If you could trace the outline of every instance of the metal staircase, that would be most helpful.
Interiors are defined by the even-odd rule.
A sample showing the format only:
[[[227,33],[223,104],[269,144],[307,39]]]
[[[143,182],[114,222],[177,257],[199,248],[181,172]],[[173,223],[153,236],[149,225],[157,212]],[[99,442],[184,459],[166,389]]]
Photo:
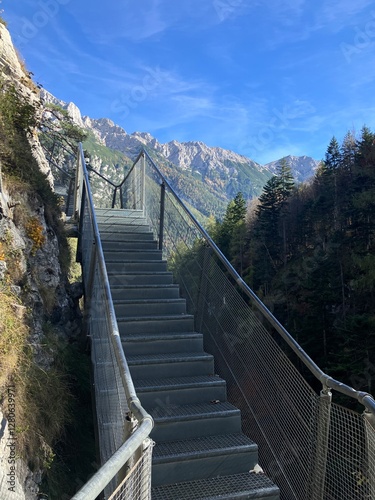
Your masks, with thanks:
[[[167,271],[167,265],[141,210],[96,210],[96,215],[122,343],[137,393],[143,406],[153,417],[155,425],[151,435],[154,442],[152,473],[152,496],[155,500],[171,498],[176,499],[210,498],[218,497],[222,499],[243,498],[254,498],[275,500],[279,498],[278,488],[263,474],[249,473],[258,462],[258,446],[241,432],[241,419],[239,410],[227,402],[225,381],[214,374],[214,357],[203,351],[203,335],[195,330],[193,316],[186,313],[186,300],[179,298],[179,287],[173,284],[173,274]]]

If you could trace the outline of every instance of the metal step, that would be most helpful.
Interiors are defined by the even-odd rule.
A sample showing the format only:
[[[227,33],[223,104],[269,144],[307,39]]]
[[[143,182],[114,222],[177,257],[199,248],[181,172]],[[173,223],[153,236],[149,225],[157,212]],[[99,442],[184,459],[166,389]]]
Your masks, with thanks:
[[[155,260],[153,261],[162,260],[162,252],[159,250],[150,250],[146,249],[138,250],[140,249],[132,250],[122,248],[118,250],[108,249],[104,249],[104,256],[106,261],[121,261],[134,261],[138,260],[142,261]]]
[[[164,260],[147,260],[119,261],[113,261],[106,258],[106,266],[108,272],[120,272],[124,273],[139,272],[167,272],[167,262]]]
[[[152,439],[156,442],[168,442],[181,440],[182,435],[186,439],[192,439],[200,437],[219,435],[227,433],[234,434],[241,432],[241,422],[240,411],[228,402],[210,403],[202,403],[181,406],[170,404],[165,405],[162,401],[154,411],[152,415],[154,419],[155,426],[151,434]]]
[[[215,375],[205,375],[203,376],[179,377],[163,379],[152,379],[148,380],[142,379],[135,381],[135,385],[137,393],[144,407],[152,413],[154,409],[158,407],[162,401],[164,404],[181,405],[192,404],[204,402],[209,403],[212,401],[226,401],[226,381]]]
[[[143,334],[127,335],[122,337],[122,344],[126,356],[146,354],[162,354],[188,352],[203,352],[203,335],[195,332],[184,333],[170,333],[148,334]]]
[[[173,283],[173,276],[171,272],[143,272],[145,271],[137,272],[130,272],[108,271],[107,269],[110,284],[112,290],[116,290],[124,286],[135,285],[139,286],[142,285],[169,285]]]
[[[254,499],[261,500],[279,500],[279,489],[263,474],[249,473],[231,475],[174,484],[152,488],[152,500],[246,500]]]
[[[179,298],[179,285],[132,285],[112,287],[112,296],[114,300],[119,300],[123,299],[127,300],[166,299],[175,299]]]
[[[128,356],[128,363],[133,380],[148,378],[163,378],[172,377],[177,374],[181,376],[208,375],[213,374],[214,366],[213,356],[203,352],[194,352],[190,353],[151,354]]]
[[[118,317],[117,320],[121,335],[125,338],[127,334],[167,333],[178,332],[190,332],[194,331],[194,316],[185,314],[187,315],[165,316],[151,316],[147,317],[143,316],[137,317]]]
[[[258,462],[258,446],[243,434],[223,434],[225,435],[207,436],[196,439],[156,444],[153,451],[152,478],[152,485],[155,486],[193,480],[206,479],[217,476],[222,476],[250,472]]]
[[[119,316],[128,316],[141,315],[145,316],[166,315],[172,314],[170,315],[186,314],[186,299],[155,299],[121,300],[116,299],[114,303],[116,314]]]
[[[141,232],[127,231],[117,232],[110,230],[105,231],[100,229],[100,237],[102,242],[107,240],[114,241],[154,241],[154,236],[150,231],[145,232]]]
[[[97,217],[102,216],[119,218],[124,217],[138,218],[136,217],[144,218],[144,213],[142,210],[132,209],[118,209],[96,208],[95,211]]]
[[[151,233],[150,227],[147,223],[143,223],[143,221],[141,221],[135,225],[130,223],[131,224],[120,223],[116,224],[112,222],[106,223],[99,223],[99,230],[100,234],[105,233],[111,233],[115,234],[120,233]]]
[[[104,252],[108,251],[129,250],[135,250],[141,252],[144,250],[158,250],[158,242],[153,239],[142,240],[138,239],[139,240],[128,239],[125,241],[107,239],[102,241],[102,245]]]

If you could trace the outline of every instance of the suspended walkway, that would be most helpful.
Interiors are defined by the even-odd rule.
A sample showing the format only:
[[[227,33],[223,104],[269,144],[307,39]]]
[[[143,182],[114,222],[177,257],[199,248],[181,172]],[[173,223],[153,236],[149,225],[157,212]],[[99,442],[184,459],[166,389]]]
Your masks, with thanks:
[[[91,343],[98,444],[101,468],[73,499],[94,499],[100,494],[107,499],[252,499],[375,499],[375,445],[374,426],[375,402],[370,395],[356,391],[324,374],[277,321],[241,279],[177,195],[146,152],[141,153],[123,182],[114,188],[108,208],[95,208],[83,152],[80,146],[77,169],[74,208],[79,225],[78,257],[82,264],[85,298],[85,322]],[[357,413],[345,407],[345,402],[354,398],[363,408],[363,413]],[[318,392],[308,384],[303,374],[307,369],[314,376]]]

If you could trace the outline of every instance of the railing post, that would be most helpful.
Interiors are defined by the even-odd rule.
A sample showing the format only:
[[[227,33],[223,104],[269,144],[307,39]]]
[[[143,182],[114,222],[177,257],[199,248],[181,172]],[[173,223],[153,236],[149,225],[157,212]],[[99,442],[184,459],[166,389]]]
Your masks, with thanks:
[[[75,185],[74,203],[73,216],[79,218],[80,216],[81,201],[83,189],[83,176],[81,162],[81,156],[80,151],[78,151],[77,166],[76,170]]]
[[[329,388],[324,386],[319,396],[316,419],[315,450],[310,478],[310,494],[308,498],[316,500],[324,500],[324,495],[327,465],[328,447],[330,428],[331,405],[332,401],[332,394]]]
[[[76,258],[77,262],[81,263],[82,264],[83,263],[82,254],[82,250],[83,228],[83,224],[85,213],[86,192],[83,190],[81,199],[80,216],[78,220],[78,236],[77,253]]]
[[[197,304],[198,309],[194,312],[196,320],[196,325],[197,331],[203,333],[203,324],[206,304],[208,296],[208,286],[209,282],[208,277],[209,271],[209,267],[210,260],[212,256],[212,249],[207,245],[205,245],[203,250],[204,254],[203,258],[203,262],[200,280],[199,293]]]
[[[115,207],[116,201],[117,191],[117,187],[115,187],[112,201],[112,209],[116,208]]]
[[[70,206],[71,200],[73,188],[73,184],[74,180],[73,177],[71,177],[69,183],[68,191],[67,195],[66,206],[65,211],[67,217]],[[74,216],[74,211],[73,214]]]
[[[164,180],[161,184],[160,206],[160,210],[159,237],[159,250],[163,250],[164,236],[164,227],[165,205],[165,186]]]
[[[366,460],[368,471],[368,481],[369,479],[368,490],[369,498],[375,498],[375,476],[374,471],[375,449],[375,415],[372,413],[366,410],[363,415],[364,425],[365,430],[366,448],[367,455]]]
[[[119,189],[120,191],[120,208],[122,209],[124,208],[123,197],[123,190],[121,185]]]
[[[89,267],[89,271],[88,276],[83,278],[84,288],[84,292],[85,302],[83,322],[84,329],[84,333],[87,335],[89,332],[89,320],[91,313],[91,305],[94,285],[95,271],[97,260],[97,249],[94,240],[92,244],[92,249]]]
[[[145,154],[142,155],[141,164],[140,187],[140,206],[139,208],[145,212],[145,165],[146,161]]]

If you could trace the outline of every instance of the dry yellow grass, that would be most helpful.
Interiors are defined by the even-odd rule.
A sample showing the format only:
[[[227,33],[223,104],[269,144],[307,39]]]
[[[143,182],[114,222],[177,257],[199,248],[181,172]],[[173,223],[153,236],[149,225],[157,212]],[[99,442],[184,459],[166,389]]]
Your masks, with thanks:
[[[5,285],[0,286],[0,377],[0,390],[3,390],[16,368],[19,364],[24,352],[25,345],[28,333],[28,329],[24,315],[24,311],[17,297],[13,295]]]

